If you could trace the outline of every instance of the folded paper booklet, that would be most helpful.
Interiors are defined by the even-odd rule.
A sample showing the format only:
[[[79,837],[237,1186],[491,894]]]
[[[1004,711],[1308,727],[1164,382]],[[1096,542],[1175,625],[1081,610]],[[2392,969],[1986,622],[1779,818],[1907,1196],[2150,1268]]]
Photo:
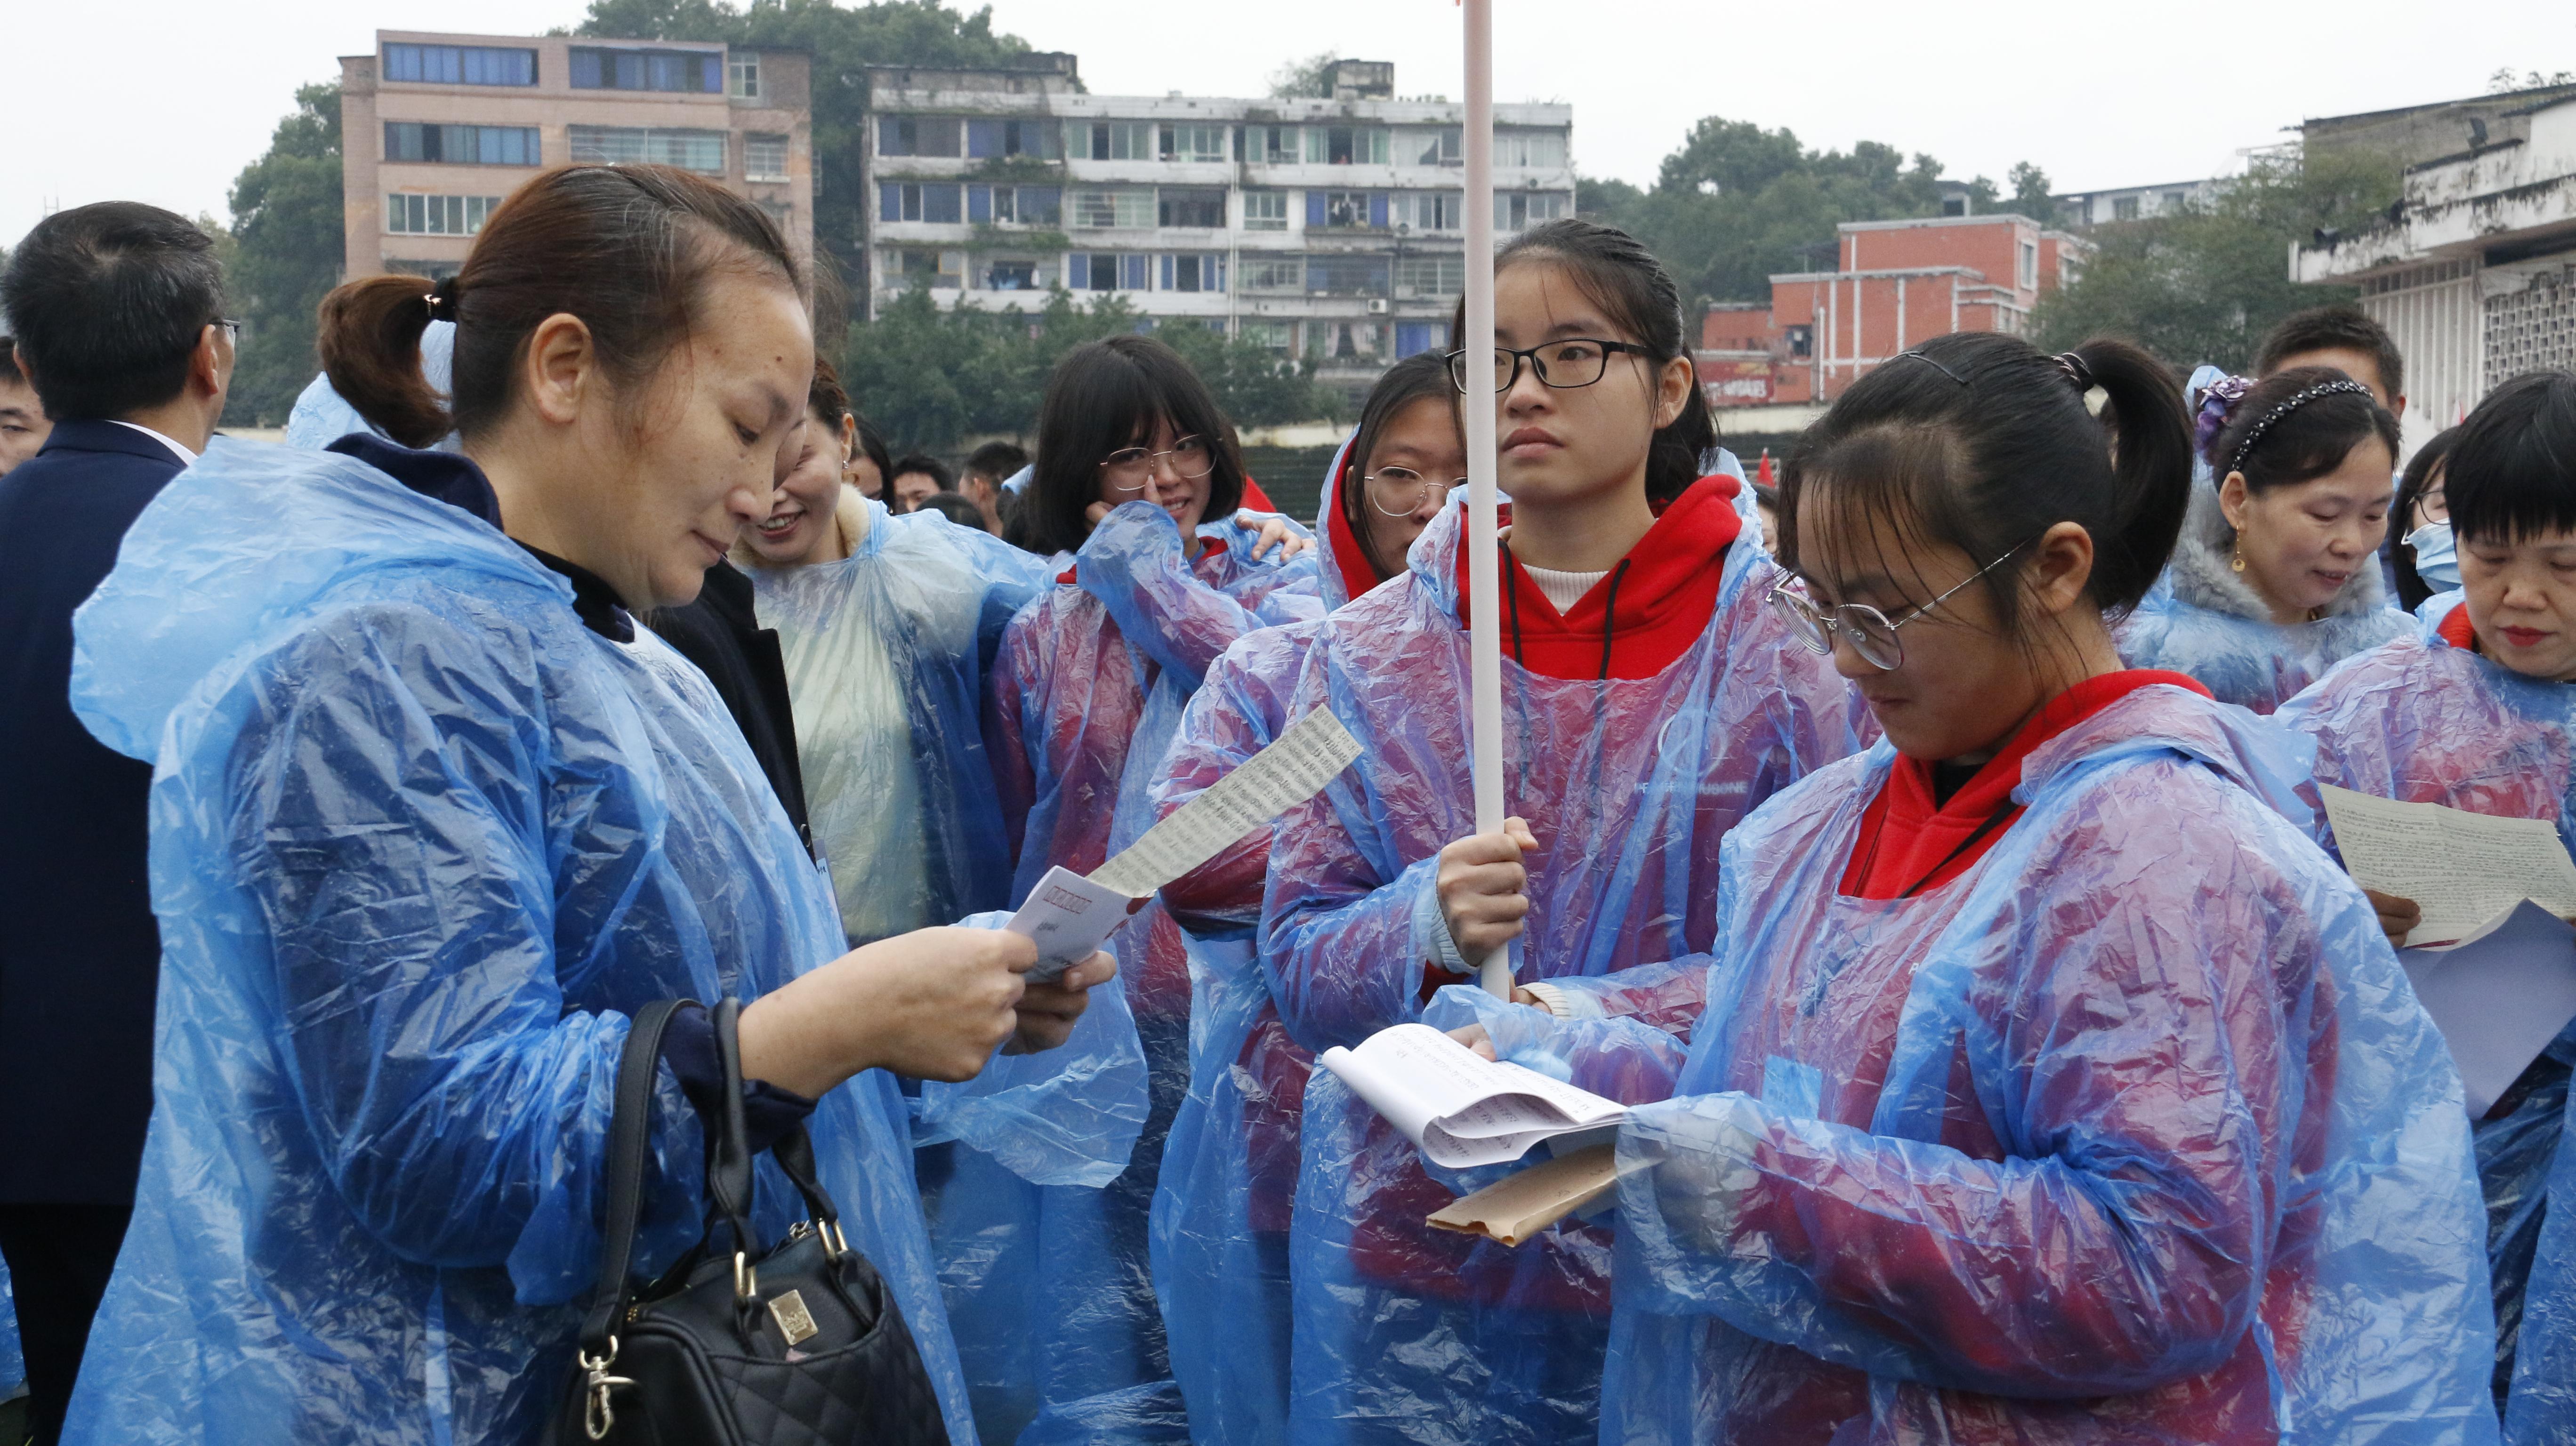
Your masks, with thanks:
[[[1516,1064],[1488,1060],[1439,1031],[1420,1024],[1402,1024],[1380,1031],[1355,1049],[1329,1048],[1318,1061],[1419,1147],[1427,1159],[1445,1168],[1462,1169],[1511,1162],[1542,1142],[1567,1140],[1566,1149],[1595,1143],[1627,1116],[1624,1106]]]
[[[1041,962],[1028,976],[1043,983],[1094,952],[1161,887],[1197,867],[1320,790],[1361,754],[1362,748],[1327,708],[1307,714],[1269,745],[1143,835],[1087,877],[1057,866],[1044,875],[1006,926],[1037,941]]]
[[[1459,1198],[1426,1218],[1434,1228],[1482,1236],[1511,1247],[1524,1243],[1567,1215],[1583,1211],[1604,1196],[1616,1185],[1615,1145],[1599,1144],[1576,1150],[1514,1174],[1493,1185]]]

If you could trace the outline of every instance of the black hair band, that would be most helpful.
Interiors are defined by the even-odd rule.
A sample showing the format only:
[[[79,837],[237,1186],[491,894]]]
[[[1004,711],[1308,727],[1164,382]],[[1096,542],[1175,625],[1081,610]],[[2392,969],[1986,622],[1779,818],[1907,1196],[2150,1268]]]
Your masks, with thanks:
[[[2229,473],[2241,472],[2244,458],[2269,429],[2297,408],[2313,400],[2336,394],[2358,394],[2376,400],[2369,388],[2357,382],[2346,379],[2319,384],[2306,388],[2276,406],[2253,425],[2231,455],[2227,469]]]
[[[2078,393],[2089,393],[2097,383],[2088,365],[2078,352],[2069,351],[2055,355],[2054,360]]]
[[[424,297],[431,320],[453,323],[457,321],[455,276],[451,275],[436,282]]]

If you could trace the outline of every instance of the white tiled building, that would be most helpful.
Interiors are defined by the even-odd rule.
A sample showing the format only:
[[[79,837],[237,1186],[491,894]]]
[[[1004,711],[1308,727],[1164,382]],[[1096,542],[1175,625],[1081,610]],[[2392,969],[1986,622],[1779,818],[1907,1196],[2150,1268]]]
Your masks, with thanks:
[[[1448,322],[1463,283],[1462,104],[1393,98],[1391,64],[1342,61],[1331,100],[1097,96],[1079,93],[1073,55],[1039,54],[1012,70],[871,69],[867,156],[869,316],[911,287],[927,287],[939,306],[1036,308],[1055,284],[1084,297],[1117,293],[1158,326],[1180,321],[1221,328],[1285,353],[1314,356],[1326,380],[1363,388],[1391,359],[1448,345]],[[1496,223],[1499,236],[1573,212],[1569,106],[1497,105]]]

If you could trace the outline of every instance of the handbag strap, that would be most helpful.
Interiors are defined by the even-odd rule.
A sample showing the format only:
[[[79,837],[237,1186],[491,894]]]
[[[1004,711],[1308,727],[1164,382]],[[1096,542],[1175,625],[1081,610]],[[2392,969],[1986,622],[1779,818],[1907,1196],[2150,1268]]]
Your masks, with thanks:
[[[608,1356],[614,1328],[631,1295],[628,1276],[641,1205],[642,1175],[648,1143],[661,1043],[671,1018],[680,1007],[695,1007],[695,1000],[675,999],[654,1002],[634,1015],[618,1067],[605,1173],[607,1206],[599,1272],[592,1305],[579,1336],[583,1352],[596,1359]]]
[[[707,1159],[708,1239],[719,1219],[731,1226],[734,1252],[755,1257],[762,1251],[750,1228],[754,1195],[753,1158],[749,1149],[738,1031],[740,1001],[730,996],[720,999],[711,1011],[714,1043],[720,1067],[722,1099],[715,1119],[706,1122],[708,1137]]]

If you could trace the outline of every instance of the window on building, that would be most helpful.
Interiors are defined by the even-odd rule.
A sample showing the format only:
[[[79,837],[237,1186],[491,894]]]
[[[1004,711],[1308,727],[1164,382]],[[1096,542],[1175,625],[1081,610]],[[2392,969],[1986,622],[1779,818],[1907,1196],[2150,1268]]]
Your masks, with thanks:
[[[888,274],[905,285],[943,289],[961,289],[963,285],[965,258],[964,252],[906,248],[889,254]]]
[[[1150,288],[1150,257],[1142,254],[1126,255],[1111,253],[1074,253],[1068,260],[1067,288],[1078,291],[1146,290]]]
[[[1404,128],[1396,133],[1395,150],[1400,163],[1430,166],[1457,166],[1462,164],[1462,127]]]
[[[2019,247],[2018,284],[2024,290],[2035,289],[2038,283],[2038,245],[2034,242],[2022,242]]]
[[[466,236],[479,233],[489,213],[501,204],[502,197],[388,193],[386,200],[386,230],[397,234]]]
[[[1305,160],[1310,163],[1335,164],[1388,164],[1390,157],[1390,133],[1382,127],[1316,126],[1306,128]]]
[[[384,161],[533,166],[542,165],[538,129],[531,127],[452,125],[412,122],[388,122],[384,123]]]
[[[1240,324],[1240,336],[1245,341],[1276,353],[1286,354],[1294,350],[1294,323],[1286,321],[1246,320]]]
[[[1244,214],[1243,223],[1245,230],[1264,231],[1285,231],[1288,227],[1288,192],[1272,190],[1258,191],[1248,190],[1243,193]]]
[[[1533,225],[1564,217],[1570,211],[1569,198],[1563,193],[1539,192],[1496,192],[1495,197],[1495,224],[1498,230],[1516,232]]]
[[[573,46],[568,53],[570,80],[572,88],[719,94],[724,86],[724,54],[718,51],[620,49]]]
[[[1006,189],[1013,193],[1011,214],[997,218],[1034,226],[1055,226],[1061,224],[1061,188],[1053,186],[1037,186],[1023,185],[1013,188],[997,188],[997,192]]]
[[[1396,336],[1395,351],[1398,360],[1434,350],[1445,350],[1447,345],[1447,323],[1435,322],[1397,322],[1395,329]]]
[[[1145,189],[1076,189],[1072,196],[1072,226],[1079,229],[1148,229],[1156,224],[1155,192]]]
[[[880,116],[878,155],[958,158],[962,152],[962,125],[957,117],[907,116]]]
[[[1217,124],[1163,124],[1159,131],[1159,158],[1166,161],[1197,162],[1222,162],[1227,160],[1225,127]]]
[[[1158,190],[1158,219],[1161,226],[1207,229],[1223,229],[1226,224],[1226,191],[1222,188],[1191,188],[1165,187]]]
[[[1390,258],[1382,256],[1312,256],[1307,258],[1306,290],[1313,295],[1336,295],[1385,296],[1389,288]]]
[[[1267,164],[1296,164],[1303,160],[1298,127],[1282,125],[1258,125],[1244,128],[1242,157],[1248,162]]]
[[[1025,155],[1041,159],[1054,159],[1058,155],[1056,122],[1050,121],[990,118],[964,121],[965,155],[970,158],[997,158]]]
[[[780,230],[783,235],[792,234],[793,205],[789,202],[772,200],[761,200],[754,203]]]
[[[1417,232],[1452,232],[1463,228],[1464,193],[1452,191],[1398,192],[1393,198],[1392,213],[1395,223]]]
[[[1464,276],[1463,255],[1407,256],[1397,259],[1394,272],[1395,294],[1399,299],[1452,297],[1462,293]]]
[[[785,181],[789,179],[788,163],[789,137],[783,134],[761,133],[746,133],[744,139],[744,176],[747,181]]]
[[[1268,256],[1247,254],[1239,257],[1240,285],[1244,291],[1278,292],[1301,292],[1306,289],[1305,260],[1302,256]]]
[[[1096,122],[1077,125],[1081,141],[1076,155],[1097,161],[1122,160],[1151,160],[1157,157],[1156,127],[1151,122]]]
[[[964,221],[962,186],[957,183],[916,183],[884,182],[880,185],[880,222],[913,221],[954,224]]]
[[[759,57],[756,53],[733,53],[728,56],[728,82],[727,93],[734,98],[757,99],[761,96]]]
[[[1495,139],[1495,164],[1499,167],[1534,169],[1556,169],[1567,164],[1564,132],[1549,130],[1505,129],[1497,131]]]
[[[1387,202],[1386,194],[1361,191],[1309,192],[1310,197],[1320,197],[1320,220],[1316,213],[1317,203],[1310,199],[1309,225],[1330,229],[1359,228],[1384,225]]]
[[[2187,201],[2187,194],[2182,191],[2170,191],[2163,194],[2161,210],[2168,213],[2183,210]]]
[[[572,162],[623,164],[643,163],[667,165],[721,178],[726,172],[727,132],[715,130],[585,126],[568,126],[568,146]]]
[[[2126,221],[2139,219],[2140,211],[2140,198],[2135,196],[2114,197],[2113,206],[2113,216],[2115,220]]]
[[[390,81],[501,86],[532,86],[536,84],[536,53],[533,49],[400,43],[388,42],[383,49],[383,79]]]
[[[1183,254],[1164,255],[1160,261],[1162,290],[1184,292],[1222,292],[1224,288],[1225,257],[1217,253]]]
[[[1026,291],[1040,289],[1042,284],[1039,279],[1040,263],[1033,259],[993,258],[987,264],[979,279],[983,289],[999,291]]]

